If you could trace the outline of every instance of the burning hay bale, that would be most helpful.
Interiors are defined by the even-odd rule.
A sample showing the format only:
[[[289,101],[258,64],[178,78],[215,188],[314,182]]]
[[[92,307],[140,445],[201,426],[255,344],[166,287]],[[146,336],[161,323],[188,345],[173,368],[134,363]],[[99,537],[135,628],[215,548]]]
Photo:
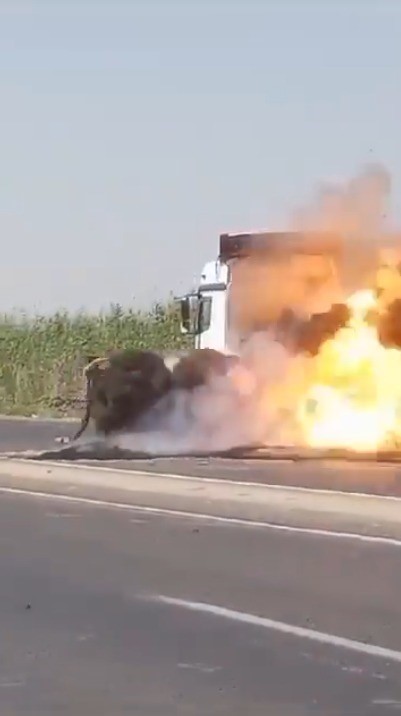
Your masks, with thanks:
[[[193,390],[209,383],[213,377],[227,375],[229,369],[238,359],[213,350],[199,349],[181,357],[170,370],[161,356],[151,351],[135,350],[124,350],[112,351],[105,357],[92,359],[86,367],[84,373],[87,382],[86,397],[86,409],[79,429],[73,439],[78,439],[84,432],[92,419],[97,435],[107,435],[128,430],[149,429],[149,424],[156,424],[174,405],[173,395],[180,391],[189,395]]]
[[[107,357],[93,359],[86,367],[84,372],[87,383],[86,404],[86,410],[79,429],[74,437],[74,441],[81,436],[92,418],[97,433],[105,435],[134,425],[138,418],[170,390],[172,383],[172,377],[162,358],[155,353],[149,351],[129,350],[111,351]]]
[[[173,368],[172,373],[174,386],[180,389],[188,390],[192,390],[208,383],[214,375],[225,376],[234,362],[238,362],[239,358],[232,356],[227,356],[215,350],[209,349],[195,349],[187,355],[182,357]]]

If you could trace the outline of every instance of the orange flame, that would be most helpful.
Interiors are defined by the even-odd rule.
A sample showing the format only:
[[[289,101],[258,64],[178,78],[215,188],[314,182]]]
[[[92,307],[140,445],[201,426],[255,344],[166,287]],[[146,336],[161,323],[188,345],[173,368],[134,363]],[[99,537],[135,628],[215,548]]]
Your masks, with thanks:
[[[314,447],[338,447],[359,450],[375,450],[395,444],[401,437],[401,351],[384,347],[379,340],[376,329],[366,321],[369,310],[377,308],[374,291],[364,290],[353,294],[347,302],[351,312],[351,317],[347,325],[338,331],[334,337],[324,343],[314,361],[312,383],[298,406],[297,417],[307,444]]]

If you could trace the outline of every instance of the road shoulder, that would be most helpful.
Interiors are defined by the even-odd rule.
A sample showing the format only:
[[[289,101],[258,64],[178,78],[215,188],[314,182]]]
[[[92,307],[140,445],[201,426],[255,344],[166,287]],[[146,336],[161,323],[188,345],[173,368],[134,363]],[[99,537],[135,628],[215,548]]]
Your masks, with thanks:
[[[216,479],[166,473],[153,473],[137,470],[119,470],[115,468],[19,459],[1,458],[0,463],[0,489],[15,490],[63,496],[67,498],[82,499],[136,508],[161,510],[173,513],[183,513],[212,518],[247,523],[256,527],[271,526],[309,531],[332,532],[391,539],[401,541],[401,501],[397,498],[260,484]]]

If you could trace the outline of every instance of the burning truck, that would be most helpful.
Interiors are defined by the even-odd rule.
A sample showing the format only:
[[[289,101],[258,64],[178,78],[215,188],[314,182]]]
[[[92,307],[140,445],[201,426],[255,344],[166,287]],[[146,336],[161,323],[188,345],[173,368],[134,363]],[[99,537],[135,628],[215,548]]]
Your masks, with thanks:
[[[98,434],[105,435],[139,431],[143,433],[171,425],[166,417],[174,413],[179,398],[181,421],[196,423],[196,410],[200,399],[204,405],[203,415],[212,415],[208,426],[210,441],[218,419],[232,423],[235,415],[248,429],[231,438],[231,443],[249,441],[289,441],[314,447],[338,447],[367,450],[396,445],[401,437],[401,285],[401,235],[393,234],[360,238],[339,232],[315,231],[221,234],[217,259],[205,265],[196,290],[180,299],[182,332],[194,337],[194,349],[171,363],[150,351],[111,351],[109,355],[91,360],[85,371],[87,383],[87,409],[76,438],[80,437],[92,419]],[[220,418],[216,398],[223,385],[231,389],[230,409]],[[255,339],[261,339],[255,361]]]

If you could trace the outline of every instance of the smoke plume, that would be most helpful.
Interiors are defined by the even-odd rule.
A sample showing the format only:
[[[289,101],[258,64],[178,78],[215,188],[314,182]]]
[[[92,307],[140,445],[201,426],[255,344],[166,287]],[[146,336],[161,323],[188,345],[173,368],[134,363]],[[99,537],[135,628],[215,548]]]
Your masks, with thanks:
[[[337,266],[340,292],[345,293],[370,285],[377,267],[378,258],[385,257],[384,236],[390,229],[389,206],[391,191],[391,177],[386,168],[380,165],[368,165],[348,182],[343,185],[325,184],[320,187],[313,202],[309,205],[293,213],[292,224],[294,228],[308,232],[330,232],[344,237],[344,249],[341,263]]]

